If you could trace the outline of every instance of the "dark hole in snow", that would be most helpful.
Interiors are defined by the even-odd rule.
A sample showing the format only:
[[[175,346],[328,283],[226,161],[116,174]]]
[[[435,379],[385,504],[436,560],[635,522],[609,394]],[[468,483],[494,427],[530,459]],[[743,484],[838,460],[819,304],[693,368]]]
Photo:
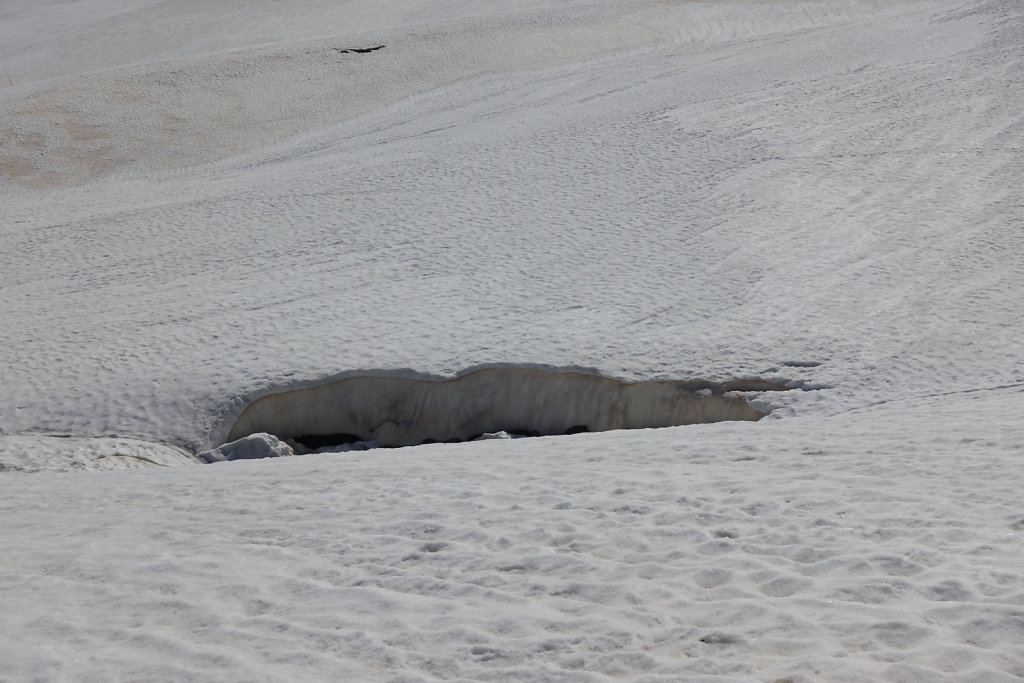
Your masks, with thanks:
[[[786,361],[782,363],[785,367],[800,368],[813,368],[821,366],[823,364],[821,362],[813,361]]]
[[[376,51],[384,48],[384,45],[375,46],[366,48],[333,48],[338,52],[343,54],[346,53],[351,53],[364,54]]]
[[[743,639],[736,635],[722,632],[712,632],[700,638],[700,642],[712,645],[725,645],[741,643]]]
[[[290,443],[299,453],[321,450],[362,450],[375,447],[397,447],[433,443],[572,434],[622,429],[653,428],[733,420],[758,421],[764,414],[751,407],[741,392],[781,391],[790,387],[756,377],[718,383],[704,380],[670,380],[627,382],[584,372],[526,368],[500,367],[474,370],[451,378],[379,376],[352,376],[309,387],[272,393],[249,404],[230,428],[226,441],[234,441],[250,434],[266,432]]]
[[[347,433],[337,433],[335,434],[315,434],[296,436],[293,440],[305,448],[311,450],[341,445],[354,444],[365,440],[356,435]]]

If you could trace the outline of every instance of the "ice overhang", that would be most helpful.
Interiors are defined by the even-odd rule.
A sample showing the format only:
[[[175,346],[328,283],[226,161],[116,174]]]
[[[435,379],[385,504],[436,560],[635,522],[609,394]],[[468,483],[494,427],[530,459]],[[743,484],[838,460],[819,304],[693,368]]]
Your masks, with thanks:
[[[767,380],[752,378],[718,382],[690,380],[623,381],[591,373],[523,367],[493,367],[470,371],[452,378],[429,379],[388,376],[348,376],[330,382],[266,395],[247,406],[230,428],[228,442],[263,431],[283,439],[324,443],[357,439],[392,447],[474,439],[482,434],[502,431],[540,436],[579,432],[666,427],[733,420],[757,421],[764,415],[749,404],[742,392],[780,390],[789,388]]]

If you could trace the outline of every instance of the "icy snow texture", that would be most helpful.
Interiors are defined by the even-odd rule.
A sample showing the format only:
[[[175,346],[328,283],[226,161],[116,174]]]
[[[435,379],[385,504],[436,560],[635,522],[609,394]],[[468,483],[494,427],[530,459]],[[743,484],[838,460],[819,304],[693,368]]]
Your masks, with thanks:
[[[1019,680],[1024,677],[1021,482],[1024,248],[1024,6],[1016,0],[711,2],[514,0],[502,3],[412,0],[255,2],[6,0],[0,9],[0,456],[5,548],[0,578],[0,661],[7,679],[292,680],[328,679],[671,680],[713,675],[748,680]],[[751,397],[772,415],[761,422],[465,444],[120,472],[22,474],[30,470],[141,464],[116,452],[170,464],[215,446],[248,404],[267,393],[370,372],[408,378],[504,364],[591,369],[622,380],[769,377],[806,389]]]

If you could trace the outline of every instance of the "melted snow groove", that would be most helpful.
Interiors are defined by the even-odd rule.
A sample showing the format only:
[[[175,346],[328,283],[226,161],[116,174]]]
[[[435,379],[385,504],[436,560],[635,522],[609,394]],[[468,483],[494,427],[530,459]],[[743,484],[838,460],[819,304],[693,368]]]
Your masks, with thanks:
[[[471,371],[451,379],[431,379],[373,376],[354,376],[311,387],[271,394],[253,402],[243,411],[230,430],[228,441],[264,431],[283,439],[327,442],[336,437],[376,441],[380,446],[397,447],[433,442],[469,440],[487,432],[503,431],[533,435],[557,435],[575,432],[664,427],[732,420],[759,420],[764,414],[752,408],[740,392],[787,389],[768,380],[750,379],[716,383],[702,380],[625,382],[590,373],[529,368],[489,368]]]

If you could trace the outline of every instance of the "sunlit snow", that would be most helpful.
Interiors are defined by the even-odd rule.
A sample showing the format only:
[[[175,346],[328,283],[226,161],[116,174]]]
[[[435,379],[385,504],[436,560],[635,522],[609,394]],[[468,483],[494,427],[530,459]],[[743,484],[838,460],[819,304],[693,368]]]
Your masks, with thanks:
[[[984,681],[1024,680],[1024,345],[1024,155],[1024,5],[1017,0],[515,0],[499,3],[440,0],[221,0],[8,0],[0,6],[0,611],[0,680]],[[712,418],[659,420],[652,392],[624,401],[631,388],[672,384]],[[297,448],[303,437],[339,437],[339,443]],[[476,386],[473,370],[502,381]]]

